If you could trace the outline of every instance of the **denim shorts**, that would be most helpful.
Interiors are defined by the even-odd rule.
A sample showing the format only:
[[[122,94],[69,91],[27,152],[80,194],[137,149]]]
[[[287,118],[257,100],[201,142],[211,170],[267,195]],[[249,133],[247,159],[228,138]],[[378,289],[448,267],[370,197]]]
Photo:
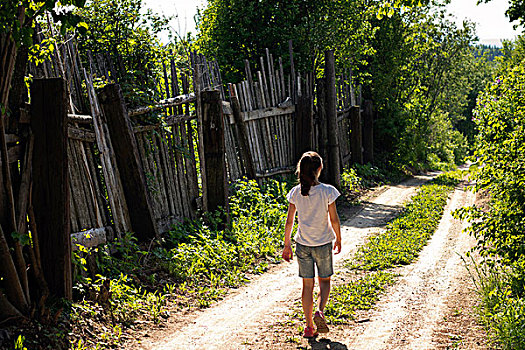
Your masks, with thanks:
[[[319,278],[325,278],[329,277],[333,274],[332,251],[332,243],[328,243],[324,245],[312,247],[303,245],[299,243],[296,243],[296,252],[299,268],[299,276],[303,278],[315,278],[315,272],[314,265],[317,266],[317,270]]]

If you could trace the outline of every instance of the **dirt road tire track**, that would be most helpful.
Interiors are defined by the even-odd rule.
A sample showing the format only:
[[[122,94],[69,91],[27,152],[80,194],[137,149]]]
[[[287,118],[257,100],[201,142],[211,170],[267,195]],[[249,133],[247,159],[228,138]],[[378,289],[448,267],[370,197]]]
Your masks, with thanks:
[[[416,262],[397,271],[402,275],[396,284],[378,304],[374,313],[370,317],[371,321],[353,328],[348,331],[346,344],[352,349],[433,349],[437,347],[433,342],[433,333],[445,311],[445,303],[450,292],[457,288],[457,284],[466,273],[460,254],[464,255],[475,243],[473,238],[462,232],[465,225],[452,217],[452,212],[457,209],[474,203],[475,195],[460,188],[454,191],[447,205],[439,226],[429,243],[424,249]]]

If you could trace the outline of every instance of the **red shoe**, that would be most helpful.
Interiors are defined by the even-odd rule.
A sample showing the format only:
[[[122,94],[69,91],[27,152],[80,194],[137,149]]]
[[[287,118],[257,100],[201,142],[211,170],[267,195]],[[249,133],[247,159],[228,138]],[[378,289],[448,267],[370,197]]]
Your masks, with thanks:
[[[321,311],[316,311],[313,319],[319,333],[328,333],[329,331],[324,315]]]
[[[303,337],[306,338],[312,338],[317,336],[318,334],[318,332],[314,329],[316,328],[310,327],[306,327],[304,331]]]

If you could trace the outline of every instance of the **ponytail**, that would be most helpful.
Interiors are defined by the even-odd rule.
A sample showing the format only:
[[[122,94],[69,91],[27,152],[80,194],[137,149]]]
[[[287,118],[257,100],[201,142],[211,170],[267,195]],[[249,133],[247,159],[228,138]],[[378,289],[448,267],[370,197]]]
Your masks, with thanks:
[[[304,153],[299,161],[297,165],[297,173],[301,189],[301,194],[304,196],[308,196],[311,187],[316,183],[318,174],[317,175],[317,171],[322,165],[322,159],[317,152],[310,151]]]

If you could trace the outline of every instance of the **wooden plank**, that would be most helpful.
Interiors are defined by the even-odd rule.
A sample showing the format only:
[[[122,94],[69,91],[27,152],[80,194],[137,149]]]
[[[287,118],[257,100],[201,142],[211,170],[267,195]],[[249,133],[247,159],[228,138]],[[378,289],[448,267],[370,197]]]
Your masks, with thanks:
[[[242,113],[243,119],[245,122],[254,120],[263,119],[276,116],[282,115],[291,114],[295,112],[295,105],[284,107],[271,107],[260,109],[250,111]]]
[[[183,216],[183,212],[182,205],[183,202],[179,186],[180,186],[180,182],[175,155],[176,149],[176,143],[174,133],[176,130],[176,126],[172,126],[169,131],[166,135],[166,146],[167,156],[169,171],[169,175],[171,179],[172,184],[171,197],[173,198],[174,208],[174,215]]]
[[[196,210],[196,200],[199,195],[199,189],[196,160],[196,150],[194,146],[194,141],[197,145],[200,141],[198,138],[194,139],[192,121],[187,121],[185,125],[183,125],[187,135],[188,147],[187,152],[187,156],[185,160],[186,172],[188,180],[188,199],[189,205],[188,209],[190,210],[191,217],[195,217]],[[189,88],[188,79],[183,79],[183,92],[188,94]],[[187,103],[185,113],[189,116],[189,106]],[[196,106],[195,109],[199,109]]]
[[[363,136],[362,134],[364,152],[363,153],[363,159],[364,163],[374,163],[374,111],[373,104],[371,100],[365,100],[363,103],[363,110],[364,108],[363,117]]]
[[[156,180],[155,175],[155,165],[152,156],[151,143],[147,136],[147,130],[146,132],[142,132],[135,135],[140,163],[145,176],[146,186],[149,195],[151,200],[151,204],[155,220],[160,217],[159,210],[159,205],[160,201],[157,197],[158,193],[154,188]]]
[[[236,86],[236,94],[239,98],[239,100],[241,107],[241,111],[246,111],[245,98],[244,96],[242,83],[240,83],[234,86]]]
[[[296,76],[295,71],[294,61],[293,52],[293,47],[292,40],[289,40],[288,44],[289,48],[290,69],[290,73],[291,87],[289,82],[288,86],[289,85],[290,98],[291,97],[294,102],[297,95],[295,83]]]
[[[180,94],[180,90],[178,80],[178,76],[177,69],[175,63],[176,62],[172,59],[170,60],[171,78],[171,85],[173,96],[179,96]],[[183,114],[183,109],[182,105],[180,105],[176,107],[176,112],[179,116]],[[172,114],[176,113],[173,109]]]
[[[148,240],[157,236],[158,233],[152,211],[151,200],[147,191],[146,182],[143,170],[140,166],[140,162],[136,142],[119,85],[111,83],[100,90],[98,95],[108,122],[108,126],[116,156],[117,163],[119,169],[133,229],[139,240]]]
[[[297,102],[295,132],[297,141],[295,144],[296,147],[295,152],[296,158],[299,159],[303,153],[312,150],[313,136],[313,120],[312,101],[312,97],[305,94],[297,97]]]
[[[85,144],[84,142],[85,153],[87,157],[88,164],[88,168],[91,174],[91,178],[93,179],[93,184],[94,188],[95,196],[99,210],[100,215],[102,220],[102,225],[105,226],[109,225],[110,222],[107,207],[108,209],[108,204],[103,194],[100,181],[100,174],[98,170],[98,165],[95,159],[93,152],[93,145]],[[112,235],[111,239],[115,238]]]
[[[159,131],[160,136],[158,138],[159,155],[161,162],[161,170],[164,174],[165,185],[164,185],[166,189],[167,203],[169,210],[169,215],[176,215],[175,194],[175,190],[174,177],[172,169],[170,165],[170,159],[169,152],[167,146],[167,136],[163,127]],[[157,227],[161,227],[158,224],[157,222]],[[159,230],[161,232],[165,232],[160,230]]]
[[[197,116],[195,115],[181,114],[183,115],[169,116],[164,119],[166,125],[171,126],[177,124],[178,124],[197,119]]]
[[[259,97],[260,105],[259,103],[260,108],[265,108],[270,106],[269,97],[267,88],[266,83],[266,79],[265,75],[264,70],[262,72],[257,70],[257,75],[259,80],[257,85],[256,90],[258,89],[260,93],[260,99]],[[261,58],[261,63],[262,61],[262,56]]]
[[[277,104],[275,93],[275,88],[273,80],[273,70],[272,65],[273,67],[271,56],[267,47],[266,49],[267,67],[268,75],[267,86],[269,97],[270,105],[273,106]]]
[[[68,114],[68,119],[69,123],[86,124],[91,124],[93,123],[93,119],[91,115],[84,115],[72,114]]]
[[[89,193],[86,189],[84,181],[84,174],[79,153],[78,145],[79,141],[75,140],[68,140],[70,151],[71,149],[69,166],[73,168],[73,177],[71,180],[74,185],[73,187],[76,204],[79,215],[80,230],[91,227],[94,223],[94,217],[91,206],[88,202]]]
[[[233,116],[235,120],[235,124],[237,128],[239,137],[239,144],[241,155],[242,162],[246,170],[248,179],[255,179],[256,172],[255,167],[253,160],[253,156],[250,147],[249,135],[246,123],[242,118],[241,114],[239,101],[236,96],[231,96],[231,104],[233,112]]]
[[[133,132],[136,133],[140,133],[147,132],[159,129],[160,125],[156,124],[157,125],[147,125],[137,126],[133,127]]]
[[[158,211],[159,209],[157,220],[165,216],[169,215],[169,205],[167,205],[168,199],[166,192],[165,181],[165,173],[162,166],[160,156],[159,154],[160,152],[159,146],[157,141],[158,137],[156,132],[152,131],[148,135],[150,139],[152,154],[152,160],[154,161],[155,169],[154,167],[155,173],[154,177],[156,185],[157,195],[156,197],[158,201],[157,205]]]
[[[179,179],[179,187],[181,194],[181,204],[182,212],[185,217],[189,217],[191,214],[191,204],[190,193],[187,185],[189,180],[188,175],[186,171],[186,159],[187,154],[185,154],[186,150],[185,145],[186,130],[185,125],[182,124],[175,126],[176,132],[174,135],[176,139],[178,149],[175,149],[175,155],[177,163],[177,168]]]
[[[178,106],[189,103],[193,103],[196,102],[196,97],[194,93],[185,94],[159,101],[155,105],[151,106],[140,107],[129,111],[128,115],[131,117],[159,110],[166,108]]]
[[[295,166],[288,166],[288,167],[269,169],[267,170],[263,173],[258,173],[256,174],[257,178],[264,178],[273,176],[281,174],[291,173],[295,171]]]
[[[201,171],[203,187],[203,207],[204,211],[214,211],[220,208],[228,208],[228,186],[225,165],[225,160],[224,127],[220,95],[218,90],[201,92],[202,102],[199,127],[201,152],[203,159],[201,159]]]
[[[74,161],[72,154],[74,148],[70,146],[72,140],[68,140],[68,157],[69,163],[68,170],[69,182],[71,197],[70,203],[71,215],[70,213],[71,230],[81,230],[82,224],[80,220],[82,216],[81,210],[78,206],[77,201],[81,200],[82,196],[78,192],[80,186],[76,182],[79,178],[76,170],[75,172],[73,160]]]
[[[70,199],[68,169],[67,142],[67,102],[65,81],[61,78],[53,79],[35,79],[32,84],[31,91],[32,100],[31,107],[32,116],[30,125],[34,135],[33,173],[33,182],[32,201],[35,214],[35,220],[40,239],[42,267],[51,294],[60,297],[64,297],[71,300],[72,296],[71,244],[70,233]]]
[[[248,83],[248,90],[249,94],[250,102],[253,106],[255,104],[254,95],[254,85],[253,78],[249,61],[246,58],[244,61],[245,69],[245,71]]]
[[[81,181],[86,195],[84,199],[87,206],[89,210],[90,216],[90,227],[102,226],[102,222],[101,217],[97,203],[96,196],[90,170],[87,161],[87,157],[84,149],[83,142],[73,141],[76,145],[77,153],[78,155],[79,167],[81,171]]]
[[[282,57],[279,57],[279,71],[280,75],[281,91],[282,92],[281,97],[281,103],[288,95],[289,97],[289,91],[288,94],[286,93],[285,84],[284,70],[283,68]]]
[[[340,160],[338,139],[337,116],[337,104],[336,87],[334,50],[327,50],[325,53],[325,58],[326,102],[325,106],[328,135],[328,150],[327,148],[328,158],[327,182],[338,188],[340,187]]]
[[[282,97],[281,87],[279,71],[278,70],[274,70],[275,73],[274,78],[275,76],[276,95],[276,106],[284,100]]]
[[[177,186],[177,190],[179,194],[179,205],[178,207],[180,216],[186,216],[185,197],[187,196],[185,182],[184,165],[184,161],[182,155],[182,151],[180,131],[182,129],[177,125],[172,126],[172,142],[171,146],[172,156],[174,160],[174,166],[176,182]]]
[[[68,129],[68,138],[82,141],[87,142],[91,142],[91,143],[95,142],[96,138],[95,133],[91,131],[71,126],[69,126]]]
[[[351,146],[352,162],[356,163],[363,164],[362,139],[362,129],[360,107],[356,106],[352,108],[350,113],[351,121]]]

